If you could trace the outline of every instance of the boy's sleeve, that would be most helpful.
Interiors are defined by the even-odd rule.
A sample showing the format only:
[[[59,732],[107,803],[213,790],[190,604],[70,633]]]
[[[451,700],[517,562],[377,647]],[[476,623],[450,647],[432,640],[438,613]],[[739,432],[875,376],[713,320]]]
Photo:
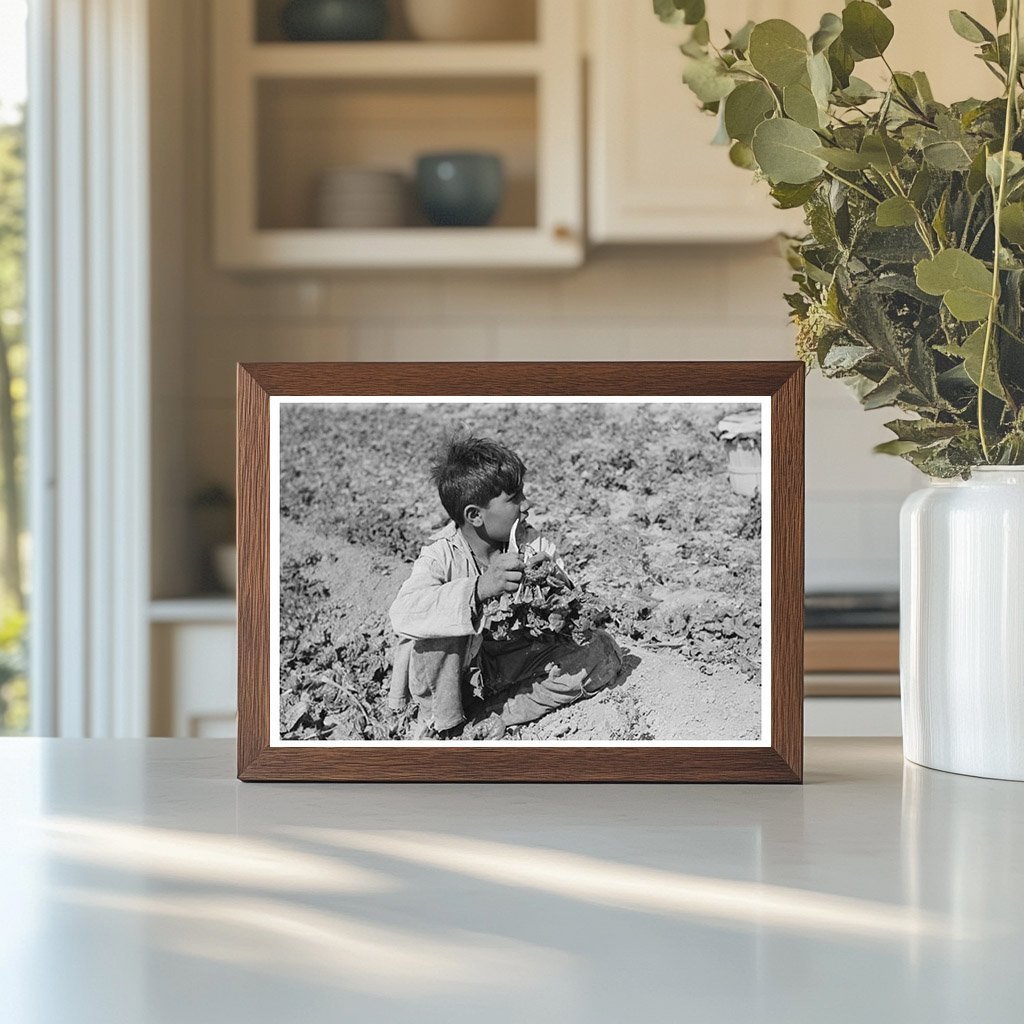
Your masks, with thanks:
[[[416,639],[468,636],[480,632],[482,624],[475,600],[475,577],[449,581],[444,566],[429,554],[423,553],[415,562],[410,576],[403,585],[390,610],[391,623],[396,633]]]

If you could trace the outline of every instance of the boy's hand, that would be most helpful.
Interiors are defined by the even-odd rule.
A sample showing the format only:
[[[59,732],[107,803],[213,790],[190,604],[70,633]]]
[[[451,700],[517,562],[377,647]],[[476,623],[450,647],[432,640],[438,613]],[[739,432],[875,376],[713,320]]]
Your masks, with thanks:
[[[481,602],[505,593],[513,593],[518,590],[524,574],[524,563],[517,554],[504,553],[493,556],[486,570],[480,576],[477,583],[477,592]]]

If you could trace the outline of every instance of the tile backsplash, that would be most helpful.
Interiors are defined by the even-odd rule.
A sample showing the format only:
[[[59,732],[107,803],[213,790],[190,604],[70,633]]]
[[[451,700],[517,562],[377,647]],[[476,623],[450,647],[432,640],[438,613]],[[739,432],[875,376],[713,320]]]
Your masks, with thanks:
[[[760,247],[648,248],[594,253],[586,266],[571,272],[453,272],[361,273],[342,276],[244,278],[215,272],[202,260],[190,261],[185,290],[188,372],[185,383],[187,461],[196,484],[232,478],[235,361],[339,359],[370,360],[516,360],[791,359],[792,333],[781,296],[788,281],[787,267],[769,244]],[[871,446],[884,438],[885,412],[866,414],[841,385],[811,376],[807,383],[807,582],[810,589],[895,587],[898,579],[898,509],[905,495],[916,486],[914,469],[897,460],[872,454]]]

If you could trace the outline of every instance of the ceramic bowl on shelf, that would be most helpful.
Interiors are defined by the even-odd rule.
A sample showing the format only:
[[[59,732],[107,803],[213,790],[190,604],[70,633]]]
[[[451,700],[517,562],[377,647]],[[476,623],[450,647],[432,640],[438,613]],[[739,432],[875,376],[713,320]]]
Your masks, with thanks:
[[[488,224],[496,215],[504,195],[504,174],[502,159],[496,154],[480,152],[444,152],[425,154],[418,158],[416,170],[416,190],[422,208],[427,218],[433,226],[478,227]]]
[[[362,41],[377,40],[383,37],[387,28],[388,16],[387,0],[291,0],[281,11],[281,26],[286,39],[293,41]]]
[[[535,38],[535,0],[404,0],[404,10],[409,27],[416,38],[426,41],[476,41],[521,40]]]
[[[316,198],[316,224],[321,228],[362,229],[395,228],[403,226],[406,221],[408,186],[405,176],[398,172],[360,167],[339,167],[324,172],[319,181]]]

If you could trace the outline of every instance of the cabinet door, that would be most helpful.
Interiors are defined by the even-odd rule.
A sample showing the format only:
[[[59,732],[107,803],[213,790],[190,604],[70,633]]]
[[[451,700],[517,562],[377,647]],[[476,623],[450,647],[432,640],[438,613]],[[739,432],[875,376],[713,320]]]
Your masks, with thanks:
[[[782,231],[799,231],[803,221],[798,211],[779,212],[773,206],[765,183],[754,183],[751,173],[731,165],[726,147],[710,145],[716,130],[715,119],[699,111],[696,100],[680,80],[685,62],[677,46],[687,38],[689,27],[664,25],[656,18],[649,0],[588,0],[590,33],[589,74],[589,231],[592,242],[700,242],[763,239]],[[709,1],[708,14],[714,39],[721,38],[724,28],[737,29],[749,19],[787,17],[807,31],[828,0],[729,0],[728,4]]]
[[[236,634],[234,622],[157,622],[151,632],[153,735],[195,738],[220,738],[235,736],[236,702]]]
[[[648,0],[587,0],[589,32],[589,231],[592,242],[696,242],[766,238],[780,231],[799,232],[803,224],[799,211],[777,211],[767,196],[767,186],[729,162],[726,148],[709,145],[717,127],[713,118],[700,113],[691,92],[680,82],[684,61],[677,47],[690,31],[684,26],[665,26],[658,21]],[[926,0],[901,0],[886,11],[897,31],[887,56],[895,68],[928,71],[937,99],[947,102],[973,95],[983,97],[998,95],[998,83],[973,55],[973,47],[953,33],[945,6]],[[749,19],[786,18],[810,35],[825,10],[841,11],[843,3],[826,0],[709,0],[707,7],[713,38],[720,39],[725,28],[736,29]],[[989,25],[993,19],[990,0],[968,0],[955,4]],[[879,85],[889,77],[881,61],[861,62],[857,74]]]

